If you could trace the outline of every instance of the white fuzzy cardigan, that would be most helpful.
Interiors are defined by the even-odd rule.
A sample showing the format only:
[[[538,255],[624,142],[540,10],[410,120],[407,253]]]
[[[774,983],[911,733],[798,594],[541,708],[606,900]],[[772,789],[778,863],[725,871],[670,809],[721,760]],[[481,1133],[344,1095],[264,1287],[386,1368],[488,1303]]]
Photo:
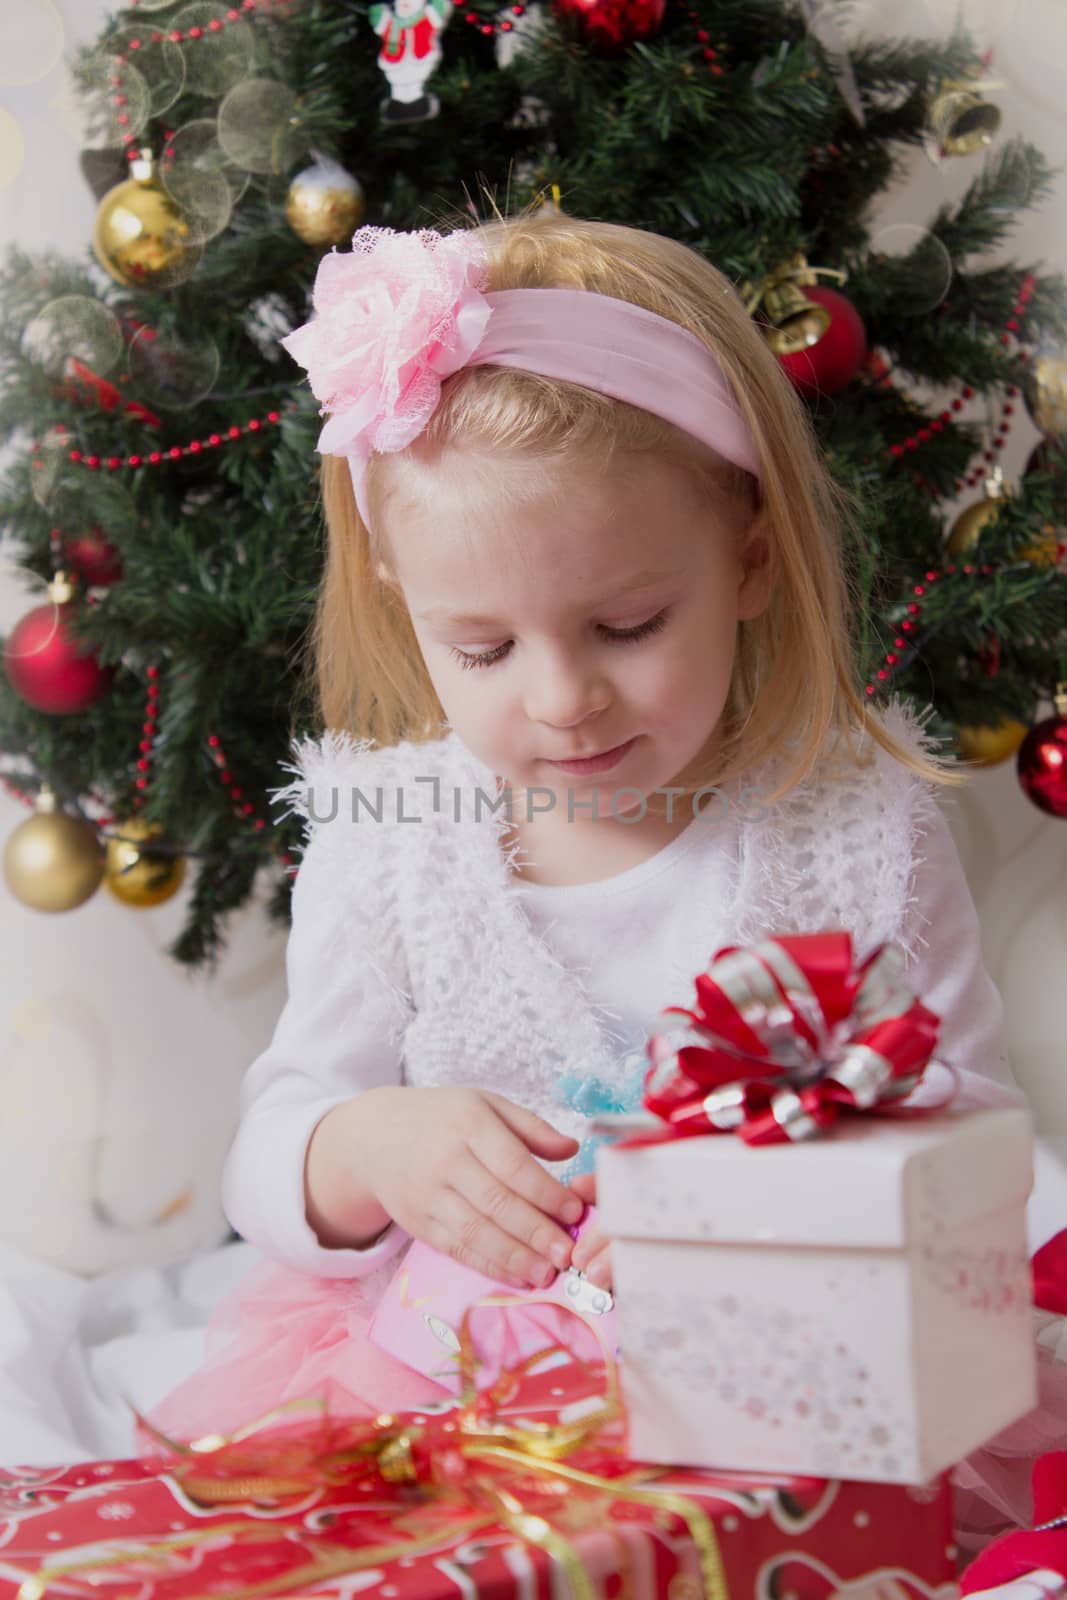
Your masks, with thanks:
[[[503,848],[504,813],[489,807],[498,790],[493,773],[450,732],[438,741],[383,747],[333,731],[294,747],[293,781],[276,792],[281,804],[304,820],[305,848],[294,888],[287,966],[289,995],[271,1043],[246,1073],[240,1123],[224,1175],[224,1205],[234,1228],[270,1257],[327,1276],[363,1276],[391,1258],[407,1238],[395,1225],[368,1250],[324,1249],[306,1223],[303,1188],[304,1155],[313,1127],[331,1107],[373,1085],[402,1082],[422,1086],[455,1084],[496,1089],[580,1138],[587,1119],[561,1101],[556,1087],[574,1063],[608,1083],[621,1072],[619,1042],[576,971],[558,959],[525,912],[512,870],[518,843]],[[976,915],[932,785],[920,779],[866,737],[870,765],[832,773],[826,760],[772,808],[732,827],[713,829],[685,857],[684,892],[671,907],[675,946],[689,963],[684,983],[661,1004],[692,1005],[693,979],[722,944],[746,944],[776,933],[848,928],[859,959],[884,940],[895,941],[953,1014],[943,1016],[941,1049],[967,1077],[978,1076],[991,1103],[1017,1097],[1000,1036],[1001,1001],[981,962]],[[882,723],[914,752],[933,748],[923,725],[903,702],[881,712]],[[768,793],[779,767],[775,757],[744,779],[744,790]],[[748,816],[737,782],[725,788],[741,817]]]

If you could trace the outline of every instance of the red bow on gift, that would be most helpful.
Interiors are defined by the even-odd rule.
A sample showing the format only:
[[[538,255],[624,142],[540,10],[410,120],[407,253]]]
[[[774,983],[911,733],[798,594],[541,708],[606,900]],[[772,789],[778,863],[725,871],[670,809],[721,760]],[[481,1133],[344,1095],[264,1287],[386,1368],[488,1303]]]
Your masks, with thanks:
[[[707,971],[696,978],[696,1008],[666,1007],[662,1014],[685,1022],[651,1036],[646,1050],[651,1064],[645,1078],[643,1104],[667,1126],[627,1141],[635,1145],[694,1135],[732,1131],[752,1145],[810,1138],[831,1125],[843,1110],[872,1111],[903,1098],[916,1087],[936,1045],[940,1018],[918,1001],[902,982],[904,954],[896,944],[882,943],[861,965],[853,966],[851,935],[845,931],[777,937],[748,947],[726,946],[717,951]],[[596,1119],[605,1131],[612,1118]]]

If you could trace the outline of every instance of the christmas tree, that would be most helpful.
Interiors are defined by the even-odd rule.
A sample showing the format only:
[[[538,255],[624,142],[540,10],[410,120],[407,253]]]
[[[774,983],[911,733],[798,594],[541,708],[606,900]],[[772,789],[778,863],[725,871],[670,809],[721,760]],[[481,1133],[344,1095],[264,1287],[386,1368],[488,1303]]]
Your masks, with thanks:
[[[0,519],[20,566],[43,592],[6,638],[0,721],[6,786],[34,811],[5,845],[6,881],[25,903],[56,911],[80,903],[103,882],[130,905],[156,904],[191,875],[187,920],[172,954],[192,967],[213,963],[230,913],[268,873],[270,916],[287,920],[299,824],[272,825],[270,798],[294,735],[320,731],[307,654],[324,546],[316,464],[319,408],[278,338],[306,319],[317,261],[364,222],[407,229],[548,202],[574,214],[659,230],[703,253],[734,281],[784,367],[809,401],[821,443],[856,509],[857,542],[848,559],[865,606],[856,667],[871,702],[891,690],[932,709],[930,726],[965,758],[992,762],[1016,754],[1026,791],[1046,810],[1063,816],[1067,701],[1033,730],[1037,709],[1067,678],[1063,525],[1067,508],[1067,283],[1037,263],[989,265],[1020,211],[1046,198],[1054,172],[1032,144],[999,137],[992,66],[959,25],[946,40],[844,40],[832,8],[747,0],[555,0],[549,5],[411,0],[338,6],[329,0],[145,1],[115,14],[99,40],[71,63],[89,128],[82,166],[101,202],[92,244],[77,261],[10,249],[0,277],[0,435],[15,447],[0,493]],[[920,220],[905,254],[871,233],[870,206],[915,154],[974,166],[962,200]],[[997,455],[1024,400],[1044,437],[1018,483],[1006,483]],[[975,503],[953,523],[945,505],[970,486]]]

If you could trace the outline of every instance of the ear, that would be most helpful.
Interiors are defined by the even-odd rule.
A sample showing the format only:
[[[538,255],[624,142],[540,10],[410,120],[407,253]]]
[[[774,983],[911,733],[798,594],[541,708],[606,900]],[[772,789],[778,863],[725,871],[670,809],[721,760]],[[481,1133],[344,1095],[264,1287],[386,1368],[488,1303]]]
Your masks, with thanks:
[[[739,556],[740,579],[737,596],[738,620],[750,620],[763,612],[769,603],[777,570],[776,546],[771,526],[765,510],[756,513],[743,536]]]

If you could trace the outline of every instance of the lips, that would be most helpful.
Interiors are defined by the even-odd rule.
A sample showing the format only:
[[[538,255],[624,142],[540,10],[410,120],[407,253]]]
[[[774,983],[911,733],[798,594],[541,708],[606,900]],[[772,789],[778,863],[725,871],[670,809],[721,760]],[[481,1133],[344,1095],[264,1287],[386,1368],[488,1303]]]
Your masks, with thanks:
[[[579,763],[591,760],[598,760],[622,750],[623,746],[619,745],[586,754],[578,754],[565,758],[558,758],[560,763]]]
[[[636,736],[621,745],[588,757],[576,757],[565,760],[556,760],[551,763],[564,770],[579,775],[608,770],[624,757],[635,741]]]

